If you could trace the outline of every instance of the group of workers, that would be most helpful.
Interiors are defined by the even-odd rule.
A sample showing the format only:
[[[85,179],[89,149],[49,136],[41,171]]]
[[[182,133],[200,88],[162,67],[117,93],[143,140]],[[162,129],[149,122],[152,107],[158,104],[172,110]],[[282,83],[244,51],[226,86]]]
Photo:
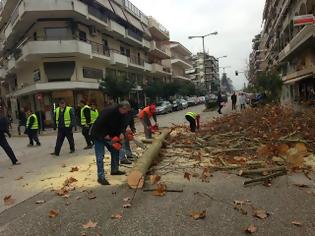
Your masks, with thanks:
[[[131,164],[135,157],[131,152],[130,143],[134,138],[136,131],[134,119],[136,113],[138,113],[138,118],[143,125],[146,139],[152,139],[152,135],[158,128],[155,105],[150,105],[139,111],[133,111],[128,101],[123,101],[116,105],[105,108],[100,114],[93,103],[88,105],[86,101],[80,101],[80,121],[83,135],[87,146],[83,149],[92,149],[94,145],[97,168],[97,181],[104,186],[110,184],[105,177],[104,164],[105,147],[110,152],[111,158],[111,175],[124,175],[125,172],[119,170],[119,164]],[[75,152],[75,146],[73,134],[73,129],[75,122],[75,115],[72,106],[67,106],[65,100],[60,100],[59,105],[55,110],[54,115],[54,123],[57,134],[55,149],[51,155],[55,156],[59,156],[65,138],[67,138],[70,148],[70,153]],[[37,116],[29,110],[26,112],[27,116],[26,129],[25,133],[28,135],[30,147],[35,145],[40,146],[41,144],[38,137],[38,133],[40,125]],[[0,145],[5,151],[11,160],[13,165],[20,164],[6,139],[5,134],[10,135],[5,118],[0,118]],[[194,112],[187,112],[185,116],[186,120],[190,123],[190,128],[191,132],[196,132],[200,125],[200,115]],[[154,122],[153,126],[151,122],[152,118]]]

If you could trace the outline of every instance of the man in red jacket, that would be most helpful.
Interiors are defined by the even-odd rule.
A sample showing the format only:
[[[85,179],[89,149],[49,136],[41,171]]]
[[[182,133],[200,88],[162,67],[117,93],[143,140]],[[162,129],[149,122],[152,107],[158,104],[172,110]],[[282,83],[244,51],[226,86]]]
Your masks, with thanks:
[[[150,118],[151,119],[152,117],[155,123],[155,126],[158,126],[157,122],[156,111],[156,106],[153,104],[144,108],[144,109],[139,112],[138,116],[140,120],[144,127],[144,131],[146,139],[152,139],[152,132],[151,127],[152,127]]]

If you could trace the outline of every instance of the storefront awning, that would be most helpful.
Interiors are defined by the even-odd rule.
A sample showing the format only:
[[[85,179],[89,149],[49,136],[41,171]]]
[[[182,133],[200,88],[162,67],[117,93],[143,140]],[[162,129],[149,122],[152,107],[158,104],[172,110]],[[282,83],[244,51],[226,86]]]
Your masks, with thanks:
[[[99,88],[99,83],[93,82],[78,82],[70,81],[68,82],[57,82],[41,83],[37,83],[30,86],[28,86],[18,90],[12,94],[8,95],[9,96],[17,97],[24,96],[41,92],[46,92],[60,90],[78,90],[83,89],[94,90],[98,90]]]
[[[284,81],[284,84],[291,84],[295,83],[304,79],[313,77],[313,73],[309,74],[298,77],[297,78],[286,81]]]

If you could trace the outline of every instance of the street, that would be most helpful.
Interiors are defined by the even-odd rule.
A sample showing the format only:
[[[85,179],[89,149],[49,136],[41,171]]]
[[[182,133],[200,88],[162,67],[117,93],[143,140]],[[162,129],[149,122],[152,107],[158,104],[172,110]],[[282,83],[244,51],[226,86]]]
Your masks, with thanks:
[[[54,145],[55,136],[47,136],[41,137],[43,147],[26,149],[26,140],[22,138],[13,138],[9,142],[18,150],[17,154],[23,165],[12,168],[7,160],[1,160],[1,198],[7,195],[12,195],[16,203],[5,207],[1,201],[0,228],[0,236],[23,235],[223,235],[244,235],[244,230],[251,224],[258,226],[257,235],[313,235],[315,227],[313,217],[315,211],[314,188],[314,180],[308,180],[301,174],[284,176],[276,179],[270,187],[259,185],[243,188],[243,178],[231,174],[227,172],[217,172],[212,175],[208,182],[201,182],[198,178],[194,178],[189,181],[183,177],[183,172],[170,173],[160,176],[170,189],[182,189],[183,192],[166,193],[164,197],[153,196],[151,192],[136,191],[129,189],[126,185],[126,177],[108,177],[113,186],[106,187],[96,184],[96,174],[93,151],[82,151],[83,139],[80,134],[75,134],[78,153],[71,155],[67,154],[68,144],[64,146],[62,156],[58,158],[49,157],[49,153]],[[181,124],[186,110],[157,117],[161,126],[165,126],[169,123]],[[75,177],[74,189],[67,194],[58,196],[52,189],[58,190],[65,180],[65,178]],[[261,219],[253,217],[251,211],[252,207],[266,209],[268,213],[268,219]],[[199,106],[189,109],[200,113],[204,120],[217,116],[216,112],[202,113],[204,106]],[[206,211],[205,219],[197,221],[191,218],[190,214],[195,211],[199,212]],[[235,201],[244,202],[245,213],[236,209],[234,205]],[[167,159],[155,167],[161,170],[170,165]],[[184,164],[181,159],[176,158],[172,162],[175,167]],[[90,227],[83,226],[91,220],[95,224]],[[308,188],[298,188],[297,184],[311,186]],[[71,167],[78,167],[78,171],[70,172]],[[127,201],[132,202],[127,208],[123,208]],[[291,223],[296,221],[303,226],[297,226]],[[151,188],[148,179],[145,188]],[[107,172],[109,163],[106,157],[106,166]],[[52,215],[51,210],[58,213]],[[228,112],[228,107],[222,111]],[[142,130],[138,124],[138,131]]]
[[[59,158],[53,157],[49,155],[54,149],[56,138],[55,134],[49,132],[50,135],[40,136],[42,147],[27,148],[28,141],[28,137],[14,137],[8,140],[19,160],[23,164],[19,166],[11,166],[11,163],[2,149],[0,151],[1,155],[0,164],[0,186],[1,184],[0,195],[2,200],[4,196],[12,194],[15,200],[15,204],[19,203],[35,195],[48,188],[55,188],[61,185],[66,178],[72,176],[70,169],[73,167],[78,167],[80,171],[74,173],[82,186],[89,187],[94,187],[98,185],[96,181],[96,168],[94,150],[82,150],[85,145],[83,136],[79,133],[74,134],[77,152],[73,154],[69,154],[69,146],[66,139]],[[195,111],[201,113],[205,106],[201,105],[195,107],[161,116],[158,116],[158,120],[161,127],[166,127],[171,125],[171,123],[178,124],[184,123],[184,115],[189,110]],[[109,181],[114,185],[125,183],[125,177],[113,177],[109,176]],[[139,121],[137,123],[137,129],[141,138],[142,136],[143,128]],[[213,112],[209,113],[204,113],[203,118],[217,115]],[[0,208],[0,212],[8,208],[1,201]],[[106,170],[108,172],[109,158],[106,158]]]

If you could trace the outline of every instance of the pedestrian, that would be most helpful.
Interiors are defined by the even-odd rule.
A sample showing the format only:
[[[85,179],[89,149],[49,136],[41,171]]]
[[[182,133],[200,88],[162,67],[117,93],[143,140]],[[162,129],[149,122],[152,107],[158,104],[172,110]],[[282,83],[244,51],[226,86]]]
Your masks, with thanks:
[[[5,134],[7,134],[10,139],[11,135],[8,128],[8,122],[5,116],[1,116],[0,119],[0,145],[6,153],[7,155],[10,159],[13,165],[19,165],[21,164],[17,159],[12,149],[7,141]]]
[[[27,116],[26,131],[25,131],[29,138],[29,142],[28,147],[33,147],[34,145],[34,141],[35,141],[37,146],[40,146],[41,144],[38,137],[39,125],[39,123],[37,115],[30,110],[29,109],[26,113]]]
[[[217,104],[218,108],[217,112],[220,114],[222,114],[222,111],[221,111],[223,107],[223,99],[221,93],[221,91],[219,91],[217,98]]]
[[[232,96],[231,95],[232,106],[232,110],[236,110],[237,98],[237,96],[235,92],[234,92]]]
[[[95,144],[95,152],[96,158],[98,183],[102,185],[110,185],[110,184],[105,177],[104,168],[104,163],[103,161],[105,153],[105,146],[111,155],[111,175],[123,175],[126,173],[119,170],[119,156],[121,147],[120,140],[123,139],[123,134],[125,125],[126,115],[131,110],[130,105],[128,101],[121,101],[118,105],[105,108],[100,115],[96,120],[91,129],[91,135],[93,140]]]
[[[63,144],[65,137],[68,140],[70,148],[70,153],[74,153],[75,151],[75,147],[73,135],[73,128],[75,124],[75,115],[72,107],[68,106],[66,106],[66,104],[64,100],[60,100],[59,105],[60,106],[56,108],[54,116],[54,122],[55,128],[59,129],[58,130],[56,143],[55,150],[51,155],[55,156],[59,156],[60,155],[60,151]]]
[[[151,120],[149,119],[153,118],[156,127],[158,126],[156,114],[156,106],[153,104],[146,107],[142,110],[139,112],[138,116],[140,120],[144,127],[144,131],[146,139],[152,139],[152,129]]]
[[[240,93],[239,100],[239,102],[241,110],[244,110],[246,107],[246,98],[244,93]]]
[[[190,128],[191,132],[196,132],[196,128],[197,129],[199,130],[200,126],[200,115],[194,112],[187,112],[185,116],[186,120],[190,123]]]
[[[129,165],[133,163],[131,162],[134,158],[131,148],[130,144],[131,138],[136,132],[135,124],[134,119],[134,110],[132,109],[127,113],[125,118],[124,135],[123,145],[121,150],[120,153],[120,163],[123,164]],[[127,130],[129,126],[130,130]]]
[[[86,149],[91,149],[93,146],[89,132],[90,131],[91,121],[91,107],[87,105],[86,101],[82,100],[80,102],[80,109],[81,107],[80,114],[80,122],[82,130],[82,135],[84,136],[87,146],[83,149],[88,150]]]
[[[18,128],[18,134],[21,135],[21,127],[24,127],[24,133],[25,131],[27,118],[26,117],[25,109],[23,108],[21,108],[19,112],[19,116],[18,117],[19,121]]]

